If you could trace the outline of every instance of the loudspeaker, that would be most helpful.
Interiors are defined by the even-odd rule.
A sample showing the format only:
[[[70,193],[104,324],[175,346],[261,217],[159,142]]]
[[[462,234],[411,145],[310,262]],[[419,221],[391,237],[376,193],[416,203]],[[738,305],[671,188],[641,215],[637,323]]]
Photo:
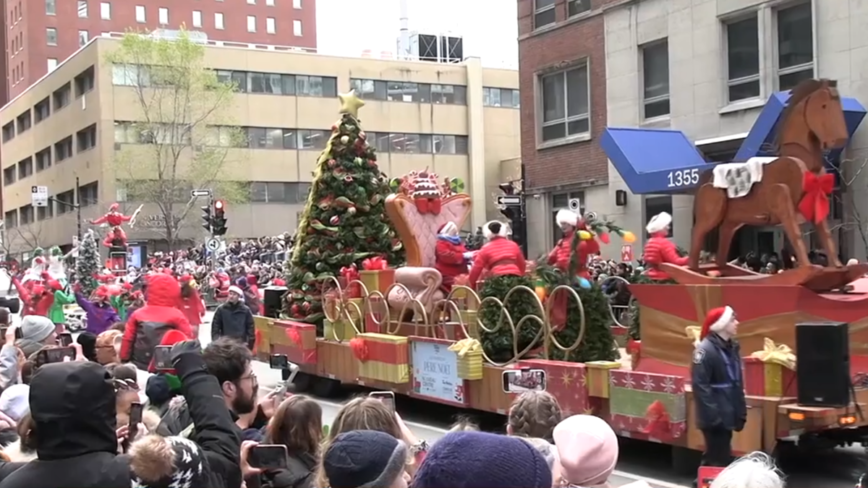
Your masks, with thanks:
[[[850,403],[851,384],[849,350],[849,328],[847,323],[833,322],[805,323],[796,324],[796,355],[798,359],[797,375],[798,403],[806,406],[829,407],[847,407]]]
[[[263,297],[263,305],[265,316],[271,318],[279,318],[280,312],[282,308],[282,298],[287,291],[287,287],[269,287],[264,290]]]

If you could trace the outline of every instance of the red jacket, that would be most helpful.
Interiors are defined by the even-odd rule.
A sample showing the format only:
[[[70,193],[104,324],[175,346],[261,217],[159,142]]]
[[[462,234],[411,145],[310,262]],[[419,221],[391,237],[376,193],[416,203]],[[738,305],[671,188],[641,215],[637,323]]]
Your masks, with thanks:
[[[48,281],[45,285],[41,284],[35,284],[31,286],[24,286],[18,278],[13,278],[12,282],[16,289],[20,299],[23,303],[23,308],[21,313],[21,317],[32,315],[48,316],[48,312],[54,301],[54,293],[55,289],[60,289],[59,284],[53,280]]]
[[[488,270],[491,275],[498,276],[510,275],[517,276],[524,276],[526,271],[526,262],[521,249],[516,243],[504,237],[497,236],[488,241],[476,255],[469,277],[469,283],[471,287],[476,288],[476,284],[484,270]]]
[[[652,279],[667,279],[669,276],[658,268],[659,264],[668,263],[683,266],[688,263],[688,257],[679,257],[675,244],[668,240],[665,232],[654,233],[644,247],[643,260],[647,266],[646,275]]]
[[[156,273],[147,278],[146,305],[136,310],[129,316],[124,333],[120,355],[120,360],[132,362],[138,369],[147,370],[151,362],[155,347],[159,345],[167,331],[174,329],[179,331],[189,338],[193,339],[192,330],[190,324],[182,311],[177,308],[180,298],[180,287],[176,279],[168,274]]]
[[[207,313],[202,300],[197,290],[193,289],[188,297],[180,297],[178,308],[182,311],[188,322],[192,326],[197,326],[201,325],[203,316]]]
[[[570,257],[572,252],[572,246],[573,235],[571,234],[561,238],[549,254],[547,260],[549,265],[554,265],[563,272],[567,272],[569,268]],[[589,256],[600,253],[600,247],[598,242],[594,238],[587,240],[579,240],[576,250],[578,253],[578,261],[577,275],[586,278],[590,278],[587,269],[587,265]]]
[[[467,273],[467,264],[464,255],[467,251],[463,243],[455,244],[445,239],[438,238],[435,250],[435,267],[441,274],[443,278],[442,284],[446,292],[450,290],[455,278],[460,275]]]

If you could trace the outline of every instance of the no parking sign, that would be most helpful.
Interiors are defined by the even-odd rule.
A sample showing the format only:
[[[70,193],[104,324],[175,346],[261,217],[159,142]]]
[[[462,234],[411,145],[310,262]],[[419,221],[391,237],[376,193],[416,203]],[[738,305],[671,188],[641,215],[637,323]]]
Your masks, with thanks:
[[[633,261],[633,250],[631,245],[622,245],[621,252],[621,262],[629,262]]]

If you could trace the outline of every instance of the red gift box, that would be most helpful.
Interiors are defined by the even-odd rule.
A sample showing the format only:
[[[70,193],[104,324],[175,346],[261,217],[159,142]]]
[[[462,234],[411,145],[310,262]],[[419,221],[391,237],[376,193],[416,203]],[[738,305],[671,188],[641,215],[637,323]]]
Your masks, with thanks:
[[[287,320],[275,320],[271,340],[273,354],[286,354],[288,361],[298,364],[317,364],[317,350],[316,325]]]
[[[747,356],[744,360],[744,383],[746,394],[752,396],[779,397],[797,397],[797,385],[795,371],[776,363],[763,361],[759,358]]]

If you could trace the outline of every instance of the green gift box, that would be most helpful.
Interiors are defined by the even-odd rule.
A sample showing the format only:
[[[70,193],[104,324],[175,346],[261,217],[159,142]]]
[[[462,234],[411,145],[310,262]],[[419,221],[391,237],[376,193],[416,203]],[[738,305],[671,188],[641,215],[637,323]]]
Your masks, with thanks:
[[[379,291],[385,295],[395,281],[395,269],[385,269],[383,270],[364,270],[360,271],[360,279],[367,289],[368,293],[375,291]]]

